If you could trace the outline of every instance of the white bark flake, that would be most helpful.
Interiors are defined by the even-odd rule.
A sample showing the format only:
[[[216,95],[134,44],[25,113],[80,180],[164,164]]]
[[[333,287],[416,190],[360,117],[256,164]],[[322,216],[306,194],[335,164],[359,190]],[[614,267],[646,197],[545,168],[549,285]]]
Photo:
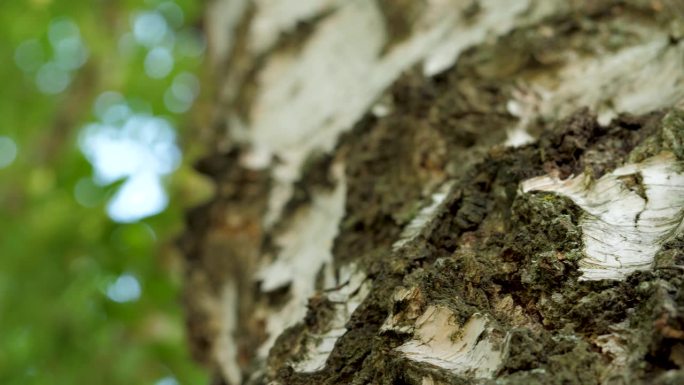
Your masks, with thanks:
[[[462,326],[455,321],[455,315],[448,308],[436,305],[432,305],[416,320],[414,338],[396,349],[409,359],[433,365],[460,375],[471,376],[475,378],[491,378],[502,362],[502,355],[503,338],[499,337],[494,333],[487,316],[477,313],[472,315]]]
[[[684,163],[678,160],[668,151],[638,163],[625,165],[595,181],[585,174],[564,180],[551,176],[543,176],[523,181],[522,192],[541,191],[553,192],[569,198],[585,211],[580,221],[585,256],[580,262],[581,280],[623,279],[632,272],[651,269],[656,254],[664,243],[676,236],[682,229],[684,214]],[[625,182],[632,176],[630,183]]]

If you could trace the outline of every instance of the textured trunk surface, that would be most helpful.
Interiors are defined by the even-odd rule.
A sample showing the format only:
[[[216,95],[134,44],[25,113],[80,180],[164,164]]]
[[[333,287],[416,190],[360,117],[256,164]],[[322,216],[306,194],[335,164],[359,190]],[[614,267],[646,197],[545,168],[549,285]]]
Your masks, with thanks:
[[[185,299],[191,344],[197,358],[214,367],[216,384],[583,384],[684,384],[684,111],[684,4],[678,0],[254,0],[217,0],[209,4],[205,20],[217,93],[210,130],[214,149],[197,167],[216,182],[217,194],[211,202],[190,212],[182,244],[187,260]]]

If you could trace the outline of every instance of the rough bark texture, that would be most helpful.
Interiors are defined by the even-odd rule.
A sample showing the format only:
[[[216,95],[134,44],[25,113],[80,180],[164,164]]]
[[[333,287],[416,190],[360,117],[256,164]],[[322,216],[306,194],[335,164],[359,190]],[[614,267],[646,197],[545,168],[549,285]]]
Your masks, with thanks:
[[[188,261],[185,297],[191,343],[196,357],[215,369],[215,382],[229,384],[675,384],[684,383],[684,146],[684,40],[684,4],[676,0],[571,1],[549,0],[257,0],[218,0],[210,4],[206,19],[217,90],[212,151],[197,167],[217,183],[216,198],[188,214],[188,229],[181,243]]]

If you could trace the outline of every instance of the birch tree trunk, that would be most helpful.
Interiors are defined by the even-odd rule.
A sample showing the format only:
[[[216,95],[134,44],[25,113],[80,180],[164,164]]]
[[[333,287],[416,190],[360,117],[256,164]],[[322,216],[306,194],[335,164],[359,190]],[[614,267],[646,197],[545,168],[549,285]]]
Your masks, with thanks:
[[[197,167],[216,181],[216,198],[188,214],[188,229],[181,243],[188,262],[184,301],[194,355],[215,370],[215,384],[669,384],[684,384],[684,236],[684,112],[678,109],[684,97],[684,5],[678,0],[219,0],[209,3],[205,20],[217,93],[209,132],[214,149]]]

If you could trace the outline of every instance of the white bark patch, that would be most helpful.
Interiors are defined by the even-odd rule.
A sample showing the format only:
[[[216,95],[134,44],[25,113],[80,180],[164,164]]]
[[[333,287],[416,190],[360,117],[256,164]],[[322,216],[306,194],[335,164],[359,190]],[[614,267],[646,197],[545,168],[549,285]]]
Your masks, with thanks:
[[[337,162],[332,171],[338,182],[334,190],[330,192],[319,192],[313,195],[311,204],[297,215],[288,226],[288,230],[277,237],[275,242],[281,250],[273,262],[257,273],[257,278],[261,283],[261,290],[267,293],[290,284],[291,299],[282,307],[277,310],[269,310],[266,315],[268,339],[260,348],[260,356],[265,357],[278,336],[287,328],[293,325],[305,316],[308,298],[314,294],[316,277],[321,269],[332,262],[332,250],[333,242],[338,233],[338,226],[345,213],[346,183],[344,179],[344,166]]]
[[[456,374],[478,378],[491,378],[502,362],[502,353],[503,339],[499,340],[494,334],[487,317],[478,313],[472,315],[464,325],[459,325],[455,320],[455,316],[448,308],[440,306],[431,306],[416,320],[414,338],[396,349],[412,360],[427,363],[448,370]]]
[[[535,138],[528,133],[524,125],[518,125],[513,129],[507,131],[507,138],[504,144],[505,146],[514,147],[519,147],[534,142]]]
[[[538,112],[535,110],[539,101],[537,95],[532,92],[525,92],[521,89],[517,89],[513,91],[513,99],[509,100],[506,105],[507,111],[512,115],[519,118],[518,122],[515,127],[507,129],[507,138],[504,145],[511,147],[517,147],[532,143],[536,140],[527,130],[528,125],[532,119],[536,118]]]
[[[676,104],[684,98],[684,67],[681,62],[684,51],[684,42],[673,46],[666,33],[654,31],[640,33],[647,35],[647,42],[626,48],[614,53],[570,60],[559,72],[545,72],[529,81],[525,87],[527,91],[517,95],[518,109],[528,114],[541,115],[548,118],[555,118],[568,115],[581,106],[587,106],[598,112],[600,124],[606,124],[620,112],[639,114]],[[535,93],[536,97],[529,97],[528,93]]]
[[[656,254],[662,245],[681,231],[684,217],[684,163],[678,160],[670,153],[666,152],[636,164],[628,164],[619,168],[595,181],[583,174],[565,181],[548,175],[523,181],[522,192],[539,191],[553,192],[568,197],[585,211],[580,221],[585,257],[579,262],[583,280],[622,279],[634,271],[651,269]],[[633,177],[630,187],[624,177],[640,176],[641,180]]]
[[[593,344],[597,346],[601,352],[609,361],[609,363],[606,368],[601,374],[601,383],[606,384],[617,378],[623,377],[630,363],[637,361],[641,361],[645,351],[636,350],[630,345],[630,341],[634,341],[635,337],[629,330],[629,321],[626,320],[610,326],[610,333],[602,335],[592,338]]]
[[[241,383],[242,375],[237,359],[237,345],[233,335],[237,326],[238,300],[237,288],[235,282],[228,281],[223,288],[220,298],[220,304],[216,304],[216,308],[219,309],[218,326],[219,330],[214,347],[214,354],[224,377],[231,383]]]
[[[395,251],[399,249],[416,238],[422,231],[428,223],[430,223],[441,210],[440,209],[443,205],[454,182],[446,182],[440,186],[436,192],[431,197],[431,203],[422,208],[419,212],[402,231],[399,239],[393,244],[393,248]]]
[[[294,370],[298,372],[315,372],[324,368],[326,361],[333,349],[337,340],[345,334],[347,330],[345,326],[352,314],[370,292],[371,281],[366,279],[366,274],[352,266],[341,268],[340,275],[341,285],[327,293],[328,299],[334,303],[334,316],[327,327],[328,331],[322,334],[308,336],[306,341],[305,356],[293,364]]]
[[[422,314],[422,308],[424,307],[425,301],[421,291],[418,287],[404,288],[406,287],[398,287],[393,294],[393,303],[404,303],[403,310],[398,313],[391,313],[380,328],[382,332],[390,330],[401,333],[411,333],[414,329],[415,320]]]
[[[532,4],[530,0],[517,1],[487,0],[482,0],[478,2],[480,9],[477,16],[477,20],[473,23],[466,20],[462,17],[466,7],[470,6],[473,2],[465,1],[454,1],[452,6],[457,7],[459,12],[458,21],[454,23],[446,38],[442,39],[439,45],[435,47],[425,59],[423,66],[423,73],[427,76],[433,76],[453,66],[462,52],[469,47],[484,41],[489,36],[493,37],[507,33],[515,26],[524,24],[517,17],[524,12],[529,10]]]
[[[607,367],[605,373],[602,373],[603,381],[602,383],[609,383],[609,380],[613,378],[618,377],[627,370],[627,360],[629,356],[629,349],[628,342],[616,334],[605,334],[597,337],[594,342],[600,349],[602,354],[610,358],[610,363]]]
[[[530,19],[523,11],[535,1],[516,1],[512,6],[508,0],[487,0],[482,17],[468,24],[462,20],[462,10],[471,2],[460,0],[430,0],[412,28],[413,32],[407,40],[394,44],[384,53],[387,41],[385,20],[374,0],[351,0],[338,3],[324,2],[275,0],[270,2],[264,1],[263,16],[258,16],[255,22],[266,24],[276,12],[267,9],[266,4],[286,4],[295,8],[297,15],[275,24],[284,25],[317,13],[322,9],[333,7],[335,11],[321,20],[299,50],[272,53],[258,76],[258,89],[250,114],[251,125],[246,140],[257,153],[271,153],[278,158],[273,174],[278,197],[289,196],[288,188],[299,176],[301,165],[312,152],[332,150],[340,134],[350,128],[369,110],[387,88],[407,69],[428,57],[439,56],[448,48],[450,61],[462,50],[510,30],[518,18]],[[285,199],[274,199],[269,206],[268,218],[272,223],[278,219]]]
[[[208,39],[208,45],[210,53],[209,57],[211,58],[214,65],[221,63],[227,58],[233,47],[235,32],[236,27],[242,18],[248,5],[248,0],[217,0],[208,3],[207,10],[205,18],[206,22],[206,32]]]
[[[253,21],[250,26],[249,34],[248,47],[253,55],[258,55],[262,54],[273,46],[281,34],[294,30],[298,23],[311,19],[317,16],[333,10],[346,0],[253,0],[256,10]]]

